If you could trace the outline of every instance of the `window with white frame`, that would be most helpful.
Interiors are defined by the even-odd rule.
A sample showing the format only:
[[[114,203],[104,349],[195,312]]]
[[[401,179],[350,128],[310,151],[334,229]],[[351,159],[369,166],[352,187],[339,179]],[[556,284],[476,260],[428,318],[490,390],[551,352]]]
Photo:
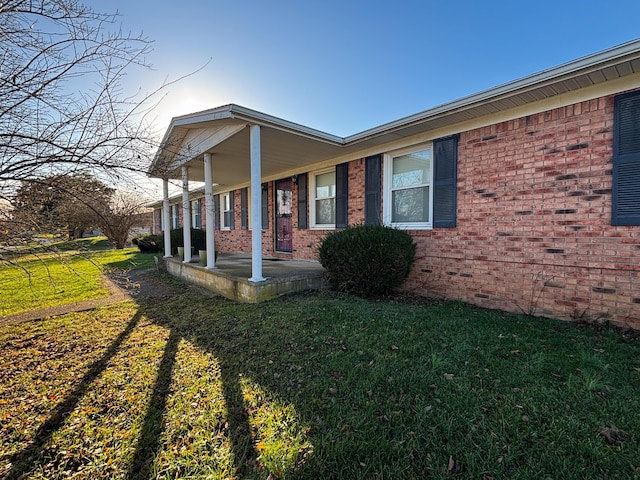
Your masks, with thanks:
[[[196,199],[191,202],[191,206],[192,228],[198,229],[202,228],[201,213],[201,199]]]
[[[433,172],[431,147],[416,150],[387,154],[385,158],[385,188],[384,215],[385,223],[400,228],[414,228],[419,229],[432,227],[432,180]]]
[[[230,192],[228,192],[220,195],[220,225],[222,229],[231,229],[231,224],[233,212],[231,204],[231,196]]]
[[[336,178],[335,167],[333,169],[314,173],[310,175],[310,187],[309,191],[311,196],[310,208],[311,226],[315,228],[331,228],[335,227],[336,215],[335,203],[336,191]]]
[[[177,204],[173,204],[175,205],[171,205],[171,229],[175,229],[179,228],[179,205]]]

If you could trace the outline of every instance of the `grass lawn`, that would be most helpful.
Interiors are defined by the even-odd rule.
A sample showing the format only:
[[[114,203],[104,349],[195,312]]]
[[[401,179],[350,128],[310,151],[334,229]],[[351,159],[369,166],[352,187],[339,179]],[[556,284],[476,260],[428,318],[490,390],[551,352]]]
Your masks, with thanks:
[[[0,262],[0,316],[46,307],[108,296],[109,292],[101,280],[101,276],[105,269],[120,269],[124,270],[153,267],[153,255],[140,253],[137,248],[118,250],[113,249],[105,250],[109,245],[102,236],[95,239],[86,239],[49,245],[44,249],[30,249],[28,253],[17,253],[10,258],[11,262]]]
[[[368,301],[323,293],[294,295],[259,305],[245,305],[183,289],[179,295],[118,304],[92,311],[0,328],[0,475],[9,478],[63,478],[362,479],[461,478],[484,479],[640,479],[640,340],[613,328],[585,326],[477,309],[455,303],[416,305]]]

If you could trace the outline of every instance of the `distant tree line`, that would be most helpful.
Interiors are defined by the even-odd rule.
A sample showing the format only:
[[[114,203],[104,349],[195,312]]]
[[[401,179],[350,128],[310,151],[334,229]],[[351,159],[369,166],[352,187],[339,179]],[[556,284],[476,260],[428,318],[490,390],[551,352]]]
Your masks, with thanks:
[[[37,181],[25,182],[21,184],[11,202],[12,212],[12,222],[8,223],[5,229],[5,235],[14,238],[21,238],[23,243],[35,235],[47,234],[72,240],[80,238],[89,230],[99,228],[117,248],[124,248],[130,231],[140,220],[140,215],[146,211],[141,197],[120,192],[89,175],[81,173],[74,175],[58,175]]]
[[[144,119],[151,108],[147,102],[163,87],[141,95],[128,95],[123,88],[123,78],[134,67],[148,68],[146,57],[151,51],[151,42],[143,36],[132,35],[121,30],[118,15],[98,13],[78,0],[1,0],[0,5],[0,261],[4,249],[21,245],[27,232],[65,232],[69,238],[77,237],[93,225],[97,225],[120,247],[129,216],[140,211],[140,201],[114,190],[136,174],[146,172],[153,152],[157,147],[157,137]]]

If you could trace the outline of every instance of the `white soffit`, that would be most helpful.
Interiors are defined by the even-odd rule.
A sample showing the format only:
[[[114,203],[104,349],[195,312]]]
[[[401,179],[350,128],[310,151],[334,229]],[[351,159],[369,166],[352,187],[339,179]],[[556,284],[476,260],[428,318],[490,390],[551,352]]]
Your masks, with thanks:
[[[344,138],[333,135],[234,104],[174,118],[156,155],[150,173],[159,172],[159,165],[170,165],[172,170],[185,163],[193,166],[193,179],[198,181],[202,169],[201,154],[206,151],[212,153],[218,180],[231,186],[247,180],[249,172],[249,140],[246,125],[261,125],[262,165],[263,177],[298,168],[410,136],[472,120],[597,85],[640,73],[640,40],[636,40],[503,85],[387,123]],[[199,148],[190,154],[189,139],[196,139],[204,149]],[[206,140],[206,132],[218,132],[213,140]],[[220,124],[226,128],[217,129]]]

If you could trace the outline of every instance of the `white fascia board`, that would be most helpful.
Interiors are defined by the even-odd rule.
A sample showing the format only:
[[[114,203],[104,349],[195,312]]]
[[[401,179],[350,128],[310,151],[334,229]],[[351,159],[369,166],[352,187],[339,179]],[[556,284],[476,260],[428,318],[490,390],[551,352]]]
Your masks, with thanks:
[[[186,127],[193,124],[218,120],[225,119],[232,119],[233,117],[230,112],[234,106],[233,103],[212,109],[188,114],[173,118],[170,124],[169,130],[171,130],[175,127]]]
[[[396,130],[460,110],[471,108],[510,96],[515,96],[548,84],[614,65],[622,60],[640,57],[640,40],[635,40],[616,47],[566,63],[562,65],[453,101],[364,131],[347,137],[340,137],[241,106],[235,104],[231,104],[204,111],[173,118],[153,161],[151,171],[158,160],[160,153],[170,138],[175,128],[187,128],[194,124],[224,119],[232,119],[277,129],[340,147],[347,146]]]
[[[335,145],[342,146],[345,142],[345,138],[334,135],[293,122],[289,121],[251,109],[237,105],[232,105],[231,114],[233,118],[246,121],[249,123],[270,127],[304,136]]]
[[[229,119],[277,129],[323,142],[336,146],[343,146],[345,142],[343,137],[337,136],[296,123],[292,122],[235,104],[230,104],[209,110],[188,114],[173,118],[164,136],[160,147],[157,151],[151,166],[150,173],[154,170],[164,146],[168,142],[176,128],[188,128],[192,125],[214,121]]]
[[[170,124],[169,131],[175,127],[187,127],[193,124],[224,119],[230,119],[237,120],[253,124],[275,128],[297,134],[334,144],[341,145],[344,143],[344,138],[337,136],[293,122],[235,104],[229,104],[215,109],[189,114],[174,118]]]
[[[535,74],[447,103],[364,131],[345,138],[345,143],[349,144],[415,123],[419,122],[461,109],[467,108],[494,100],[504,96],[514,95],[530,89],[580,73],[596,70],[616,61],[629,55],[640,56],[640,39],[607,50],[575,60],[551,69],[544,70]]]

